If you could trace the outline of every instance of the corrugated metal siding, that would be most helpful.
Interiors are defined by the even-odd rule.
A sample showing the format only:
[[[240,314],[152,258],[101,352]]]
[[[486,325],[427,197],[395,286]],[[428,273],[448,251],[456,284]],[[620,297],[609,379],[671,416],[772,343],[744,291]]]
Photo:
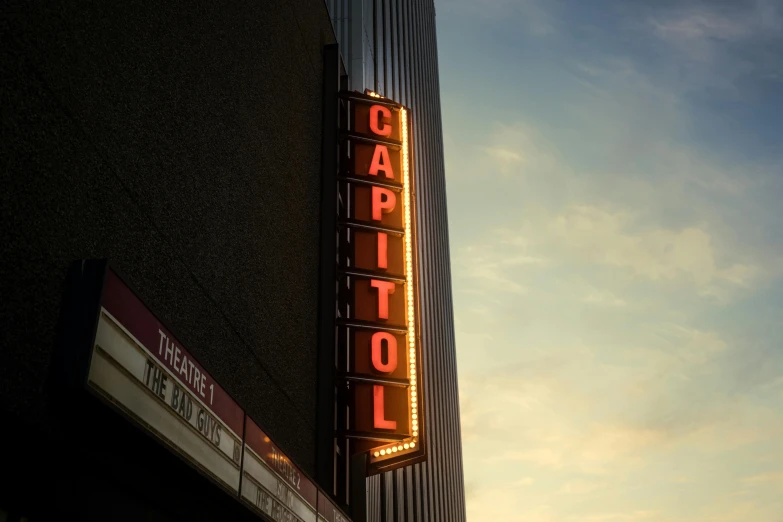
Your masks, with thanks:
[[[466,521],[460,428],[445,180],[445,174],[435,18],[433,0],[326,0],[344,59],[351,77],[351,88],[359,91],[368,88],[411,107],[413,115],[418,213],[423,355],[422,368],[426,378],[422,382],[428,434],[428,462],[367,479],[368,522],[462,522]]]

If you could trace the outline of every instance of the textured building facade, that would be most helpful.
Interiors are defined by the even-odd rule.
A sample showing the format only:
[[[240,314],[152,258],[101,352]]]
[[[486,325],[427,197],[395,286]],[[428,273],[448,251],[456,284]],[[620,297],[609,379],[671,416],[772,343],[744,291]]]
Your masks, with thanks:
[[[447,216],[444,160],[437,50],[435,9],[432,0],[326,0],[349,79],[349,89],[359,91],[369,89],[412,108],[413,117],[415,169],[419,223],[420,287],[421,296],[425,414],[428,421],[428,462],[372,477],[367,482],[368,521],[462,522],[466,519],[462,459]]]
[[[434,10],[431,2],[287,0],[243,1],[226,4],[203,1],[33,4],[14,0],[0,4],[0,96],[3,106],[0,128],[2,255],[0,317],[0,417],[8,428],[0,431],[0,521],[46,522],[50,520],[113,521],[282,520],[286,517],[261,513],[209,480],[191,463],[92,395],[65,402],[54,362],[64,347],[62,332],[73,326],[63,302],[69,268],[86,259],[108,259],[136,294],[305,477],[320,481],[318,443],[334,435],[319,415],[319,334],[322,230],[323,141],[337,127],[324,124],[325,50],[338,41],[351,89],[371,88],[412,108],[418,193],[424,387],[428,432],[428,462],[367,480],[368,519],[445,522],[465,520],[452,311]]]
[[[108,258],[165,324],[245,411],[252,412],[264,429],[305,474],[315,476],[317,355],[323,65],[323,48],[334,41],[328,11],[322,0],[243,1],[227,3],[197,1],[32,4],[13,0],[0,4],[0,93],[2,115],[0,216],[2,253],[0,320],[0,419],[0,519],[101,521],[262,520],[109,408],[97,404],[84,424],[54,409],[50,382],[66,275],[73,260]]]

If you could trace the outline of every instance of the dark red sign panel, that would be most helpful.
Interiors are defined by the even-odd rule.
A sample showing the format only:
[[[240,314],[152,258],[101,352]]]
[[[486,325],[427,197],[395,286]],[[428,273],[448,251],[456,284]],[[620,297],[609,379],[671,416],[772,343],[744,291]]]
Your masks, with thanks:
[[[400,364],[400,361],[407,361],[407,355],[406,350],[408,345],[406,335],[397,333],[387,332],[379,339],[374,330],[357,328],[352,329],[353,337],[353,358],[351,362],[351,371],[361,374],[371,375],[381,378],[388,378],[404,380],[408,377],[408,364]]]
[[[406,309],[405,305],[406,299],[405,285],[393,282],[368,278],[356,278],[353,284],[355,312],[355,317],[360,320],[380,323],[391,326],[406,326]]]
[[[386,234],[379,246],[378,233],[356,230],[353,237],[353,259],[355,267],[363,270],[378,271],[380,266],[384,265],[384,275],[400,277],[404,277],[405,266],[404,261],[404,243],[402,237]]]
[[[373,432],[381,438],[384,434],[390,434],[410,436],[408,396],[408,388],[393,386],[379,386],[359,383],[353,386],[355,406],[353,423],[357,431],[367,433]],[[379,417],[379,412],[383,412],[383,416]],[[379,421],[387,423],[382,426]],[[374,413],[368,416],[369,411]]]
[[[375,138],[380,137],[399,143],[401,140],[401,126],[399,122],[398,108],[394,107],[388,109],[389,106],[383,103],[356,103],[352,106],[354,131],[359,134]]]
[[[378,226],[402,229],[404,225],[403,219],[404,213],[404,202],[401,194],[394,190],[382,187],[355,185],[353,189],[353,219],[373,224]]]
[[[392,145],[388,145],[384,151],[377,152],[374,145],[363,143],[355,143],[352,149],[353,169],[355,175],[362,176],[375,176],[371,172],[379,171],[375,174],[381,174],[382,180],[387,183],[396,184],[401,184],[401,152],[398,146]],[[388,169],[383,169],[384,165],[388,161]]]

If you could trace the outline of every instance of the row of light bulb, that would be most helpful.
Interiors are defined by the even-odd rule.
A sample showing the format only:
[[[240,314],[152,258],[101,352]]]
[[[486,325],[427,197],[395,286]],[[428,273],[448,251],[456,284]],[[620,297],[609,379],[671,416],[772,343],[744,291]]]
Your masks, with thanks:
[[[405,237],[406,275],[407,282],[406,289],[408,336],[409,343],[410,379],[409,397],[411,408],[411,424],[413,439],[412,441],[374,451],[375,458],[415,448],[418,435],[418,413],[416,369],[416,345],[415,316],[413,286],[413,278],[411,224],[411,207],[409,169],[409,160],[407,122],[407,112],[403,107],[400,111],[402,142],[402,159],[405,215],[404,214]],[[381,97],[373,92],[369,94],[373,97]]]
[[[379,451],[375,451],[374,456],[377,457],[395,453],[401,451],[415,448],[416,444],[415,440],[410,442],[398,445],[383,449]]]
[[[402,143],[402,159],[404,194],[404,202],[405,214],[404,218],[405,232],[405,240],[407,291],[407,315],[409,350],[410,354],[410,383],[411,425],[413,437],[418,437],[417,385],[416,378],[416,343],[414,297],[413,290],[412,242],[411,203],[410,190],[407,112],[403,107],[400,112]]]

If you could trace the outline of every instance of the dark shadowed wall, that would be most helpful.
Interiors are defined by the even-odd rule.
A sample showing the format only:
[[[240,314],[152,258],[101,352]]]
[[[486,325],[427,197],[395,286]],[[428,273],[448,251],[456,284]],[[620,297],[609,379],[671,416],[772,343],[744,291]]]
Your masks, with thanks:
[[[121,2],[3,2],[0,6],[0,108],[2,121],[0,145],[0,216],[2,244],[0,316],[0,408],[5,421],[3,450],[30,453],[29,465],[53,466],[65,452],[70,466],[109,468],[122,462],[134,471],[132,456],[112,463],[112,445],[81,459],[77,450],[57,448],[64,428],[52,422],[45,385],[49,373],[65,276],[70,261],[81,258],[109,258],[201,363],[302,469],[314,476],[321,129],[322,47],[335,38],[323,0],[152,1],[133,0]],[[140,502],[136,493],[87,477],[82,487]],[[19,489],[31,489],[6,467],[2,478],[12,483],[0,493],[13,502]],[[49,468],[38,473],[70,484],[68,469],[53,474]],[[127,519],[158,520],[151,514],[131,516],[125,509]],[[209,519],[205,511],[194,510],[188,517]],[[173,507],[161,520],[180,516]],[[115,520],[98,511],[97,520]],[[144,439],[131,439],[132,444],[144,446]]]

